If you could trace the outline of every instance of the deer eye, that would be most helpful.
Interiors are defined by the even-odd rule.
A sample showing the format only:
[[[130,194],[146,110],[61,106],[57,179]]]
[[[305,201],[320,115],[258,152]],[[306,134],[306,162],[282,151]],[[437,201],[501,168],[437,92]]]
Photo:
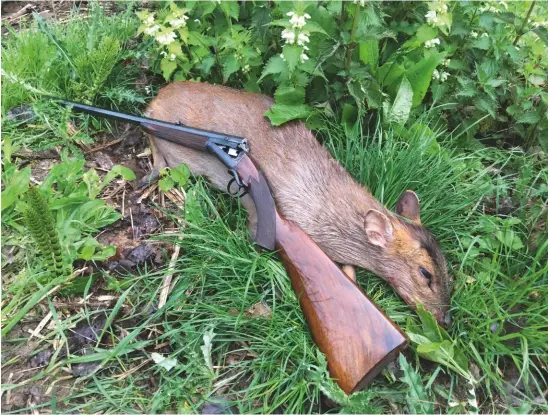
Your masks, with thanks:
[[[424,268],[420,267],[420,272],[422,276],[428,280],[428,281],[429,287],[432,282],[432,274]]]

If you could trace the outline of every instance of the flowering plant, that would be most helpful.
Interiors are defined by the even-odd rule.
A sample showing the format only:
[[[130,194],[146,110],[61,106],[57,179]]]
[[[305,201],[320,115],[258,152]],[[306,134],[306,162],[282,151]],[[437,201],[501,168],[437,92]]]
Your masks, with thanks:
[[[345,123],[354,123],[368,113],[373,114],[383,122],[403,125],[421,105],[444,104],[434,106],[440,115],[437,119],[439,123],[449,118],[457,123],[447,127],[463,131],[470,138],[510,124],[515,135],[532,139],[548,129],[546,113],[548,98],[545,88],[548,56],[547,4],[508,2],[453,3],[444,0],[418,3],[373,3],[357,0],[353,2],[271,2],[261,5],[231,1],[188,2],[185,9],[171,2],[167,7],[137,13],[142,23],[138,32],[153,43],[151,62],[167,80],[193,79],[225,84],[275,96],[275,103],[265,115],[276,125],[295,119],[305,119],[313,126],[316,112],[320,110],[331,115],[338,114]],[[401,14],[411,18],[385,20]],[[450,118],[443,112],[453,110]]]

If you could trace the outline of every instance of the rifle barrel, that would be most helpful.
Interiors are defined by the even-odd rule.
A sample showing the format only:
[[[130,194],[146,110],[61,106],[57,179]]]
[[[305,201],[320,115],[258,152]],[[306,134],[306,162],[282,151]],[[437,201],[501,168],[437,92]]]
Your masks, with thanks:
[[[119,121],[129,122],[138,125],[147,132],[161,139],[189,147],[199,150],[206,151],[208,142],[221,143],[230,147],[234,147],[239,144],[248,141],[243,138],[190,127],[184,125],[167,122],[150,118],[132,115],[80,103],[59,99],[56,101],[65,106],[72,107],[74,110],[96,116],[104,117]]]

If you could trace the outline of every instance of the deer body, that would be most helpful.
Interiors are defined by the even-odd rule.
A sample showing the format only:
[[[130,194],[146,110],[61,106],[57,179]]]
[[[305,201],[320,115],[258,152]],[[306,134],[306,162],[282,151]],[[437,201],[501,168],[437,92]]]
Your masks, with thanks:
[[[291,122],[279,127],[272,127],[263,114],[274,102],[266,96],[203,83],[175,82],[163,88],[149,106],[145,115],[152,118],[246,138],[249,142],[251,157],[261,169],[268,180],[278,208],[285,217],[298,224],[334,261],[367,269],[388,281],[408,304],[422,303],[442,322],[449,305],[449,282],[444,259],[434,238],[420,225],[418,200],[412,191],[404,193],[398,205],[398,212],[412,219],[415,223],[409,223],[387,210],[363,187],[356,183],[350,175],[315,138],[302,122]],[[212,155],[151,137],[155,170],[186,163],[194,175],[204,176],[220,190],[225,191],[231,176],[223,165]],[[243,196],[242,203],[248,212],[251,233],[256,227],[255,206],[249,196]]]

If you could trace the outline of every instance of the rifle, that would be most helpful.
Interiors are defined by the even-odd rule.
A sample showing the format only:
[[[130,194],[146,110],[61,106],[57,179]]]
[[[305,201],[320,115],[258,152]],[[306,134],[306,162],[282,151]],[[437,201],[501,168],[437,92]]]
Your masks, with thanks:
[[[249,193],[256,207],[258,221],[255,242],[259,246],[271,250],[277,249],[288,273],[315,342],[321,351],[326,355],[329,372],[344,392],[349,394],[364,388],[385,365],[392,361],[407,344],[406,336],[367,296],[356,283],[346,276],[338,267],[298,225],[283,218],[278,211],[266,179],[248,154],[249,150],[247,139],[189,127],[144,117],[135,116],[68,101],[57,100],[62,104],[81,112],[136,124],[146,132],[158,138],[197,150],[206,151],[216,156],[227,168],[239,190]]]

